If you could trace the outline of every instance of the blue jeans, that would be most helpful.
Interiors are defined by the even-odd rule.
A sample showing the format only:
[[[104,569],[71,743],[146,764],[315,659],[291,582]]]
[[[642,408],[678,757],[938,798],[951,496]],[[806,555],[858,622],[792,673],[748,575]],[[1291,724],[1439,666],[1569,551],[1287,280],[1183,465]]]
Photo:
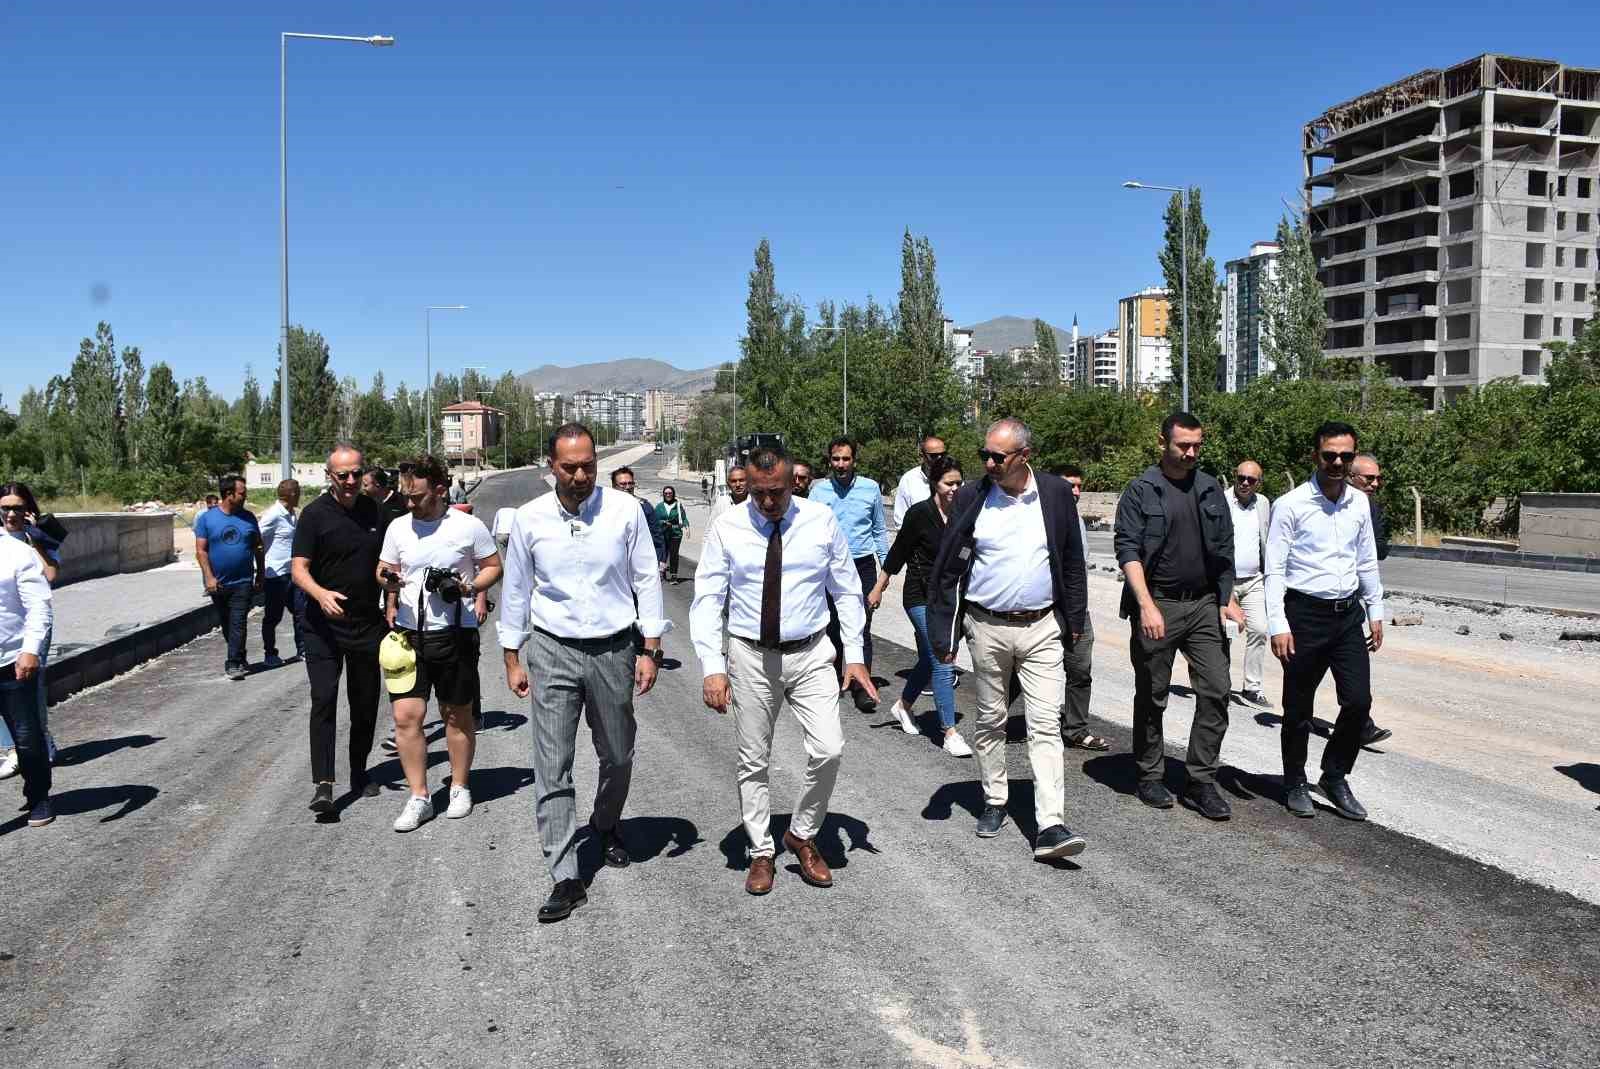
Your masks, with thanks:
[[[253,595],[252,584],[248,581],[221,587],[217,593],[211,595],[218,619],[227,641],[227,657],[225,668],[246,665],[246,628]]]
[[[47,711],[47,690],[44,684],[44,680],[50,647],[53,640],[53,629],[46,634],[44,645],[44,653],[40,655],[39,674],[40,685],[37,690],[39,709],[39,728],[46,739],[46,745],[49,746]],[[15,745],[13,736],[4,719],[0,717],[0,753],[14,749]]]
[[[906,681],[901,700],[908,709],[931,680],[935,703],[942,729],[955,727],[954,666],[939,661],[934,657],[927,622],[927,610],[925,605],[906,606],[905,610],[915,629],[919,659]]]
[[[276,631],[286,609],[292,620],[295,654],[303,658],[304,654],[302,596],[302,592],[294,586],[289,575],[275,577],[270,576],[264,579],[265,607],[262,628],[264,653],[268,656],[277,654]]]
[[[0,719],[13,737],[24,788],[25,800],[31,805],[48,797],[51,787],[51,768],[41,713],[45,706],[44,691],[44,674],[42,670],[32,680],[18,682],[14,675],[0,684]]]

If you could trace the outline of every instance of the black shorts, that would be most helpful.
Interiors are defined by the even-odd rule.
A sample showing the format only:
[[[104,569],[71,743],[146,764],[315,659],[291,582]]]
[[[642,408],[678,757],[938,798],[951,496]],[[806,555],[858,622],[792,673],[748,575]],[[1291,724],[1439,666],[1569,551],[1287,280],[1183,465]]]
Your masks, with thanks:
[[[441,705],[470,706],[479,694],[479,631],[475,628],[451,628],[420,633],[409,631],[404,632],[417,654],[417,672],[415,685],[406,692],[390,694],[391,702],[405,699],[418,698],[426,701],[431,691]]]

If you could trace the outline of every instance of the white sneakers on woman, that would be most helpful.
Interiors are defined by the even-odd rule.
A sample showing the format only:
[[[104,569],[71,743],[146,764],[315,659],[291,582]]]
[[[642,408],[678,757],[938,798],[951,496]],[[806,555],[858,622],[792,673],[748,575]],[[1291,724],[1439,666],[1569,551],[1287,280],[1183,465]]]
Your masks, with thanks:
[[[434,809],[430,799],[411,795],[407,799],[400,815],[395,821],[393,827],[396,832],[408,832],[416,830],[420,825],[434,818]]]
[[[467,816],[472,812],[473,802],[469,789],[464,786],[452,786],[449,795],[449,803],[446,813],[446,817],[452,819],[459,819]]]
[[[899,723],[904,732],[911,735],[915,735],[920,733],[911,716],[910,711],[904,704],[903,700],[897,699],[892,708],[891,713]]]
[[[957,732],[952,731],[945,736],[942,747],[946,753],[954,757],[963,758],[971,757],[973,752],[962,736]]]

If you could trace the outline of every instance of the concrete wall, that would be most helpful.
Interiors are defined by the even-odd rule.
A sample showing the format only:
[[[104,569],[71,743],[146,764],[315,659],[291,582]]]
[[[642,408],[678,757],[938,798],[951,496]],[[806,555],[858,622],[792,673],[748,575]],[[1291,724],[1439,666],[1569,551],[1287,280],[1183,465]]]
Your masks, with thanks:
[[[1535,494],[1525,493],[1520,495],[1520,522],[1519,539],[1522,552],[1576,556],[1600,556],[1600,494]]]
[[[62,548],[59,584],[96,577],[139,571],[164,565],[175,560],[173,514],[169,512],[150,513],[68,513],[57,516],[70,533]]]

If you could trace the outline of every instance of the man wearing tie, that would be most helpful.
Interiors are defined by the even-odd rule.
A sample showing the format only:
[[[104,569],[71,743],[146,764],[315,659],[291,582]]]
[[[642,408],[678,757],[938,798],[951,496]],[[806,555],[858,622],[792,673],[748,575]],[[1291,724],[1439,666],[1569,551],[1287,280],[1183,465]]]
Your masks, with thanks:
[[[830,507],[794,497],[792,464],[781,448],[754,449],[746,467],[750,490],[748,504],[724,512],[706,529],[690,616],[691,636],[704,671],[703,696],[706,706],[721,713],[733,709],[738,750],[737,779],[743,823],[750,840],[752,860],[745,887],[752,896],[768,894],[773,885],[775,845],[771,835],[768,779],[774,724],[785,699],[802,727],[808,759],[800,798],[783,844],[796,855],[802,880],[816,887],[832,886],[831,872],[815,846],[837,776],[843,741],[831,644],[822,641],[829,619],[827,595],[837,606],[844,650],[844,685],[857,685],[877,700],[863,657],[864,608],[860,577],[843,533]],[[725,656],[722,639],[724,609],[730,638]]]

